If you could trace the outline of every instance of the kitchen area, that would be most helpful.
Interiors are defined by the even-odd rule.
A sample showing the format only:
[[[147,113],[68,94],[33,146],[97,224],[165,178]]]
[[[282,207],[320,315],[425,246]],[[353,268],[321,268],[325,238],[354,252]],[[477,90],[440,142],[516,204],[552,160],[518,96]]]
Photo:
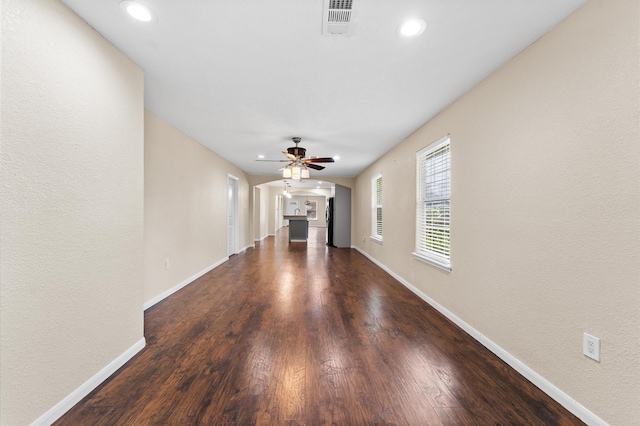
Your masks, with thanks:
[[[277,232],[283,227],[287,234],[287,242],[291,244],[308,243],[310,233],[309,228],[323,228],[324,242],[333,247],[350,247],[351,241],[351,189],[337,184],[312,185],[298,186],[292,181],[288,186],[281,181],[276,181],[265,185],[256,186],[255,213],[254,220],[256,233],[255,241],[259,241],[264,238]]]
[[[326,226],[326,244],[335,247],[350,247],[351,221],[351,189],[340,185],[334,185],[331,189],[331,196],[325,198],[307,195],[303,203],[297,198],[285,198],[286,208],[283,217],[288,223],[289,242],[307,242],[310,222],[315,226]],[[324,217],[320,217],[320,211],[324,211]]]

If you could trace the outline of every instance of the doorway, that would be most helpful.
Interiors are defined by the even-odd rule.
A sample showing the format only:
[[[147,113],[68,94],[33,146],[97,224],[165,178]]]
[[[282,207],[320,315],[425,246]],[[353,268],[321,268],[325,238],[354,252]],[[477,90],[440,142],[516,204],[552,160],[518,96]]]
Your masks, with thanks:
[[[238,187],[239,181],[237,177],[228,174],[228,222],[227,245],[227,255],[230,256],[239,252],[238,247],[239,234],[238,225]]]

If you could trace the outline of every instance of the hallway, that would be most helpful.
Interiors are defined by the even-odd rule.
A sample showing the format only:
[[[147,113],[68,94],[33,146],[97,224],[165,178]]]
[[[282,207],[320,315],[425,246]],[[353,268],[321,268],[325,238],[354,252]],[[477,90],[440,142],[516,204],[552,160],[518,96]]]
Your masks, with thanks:
[[[287,228],[248,249],[145,312],[146,348],[54,424],[61,425],[142,425],[150,424],[233,425],[363,425],[384,424],[407,425],[523,425],[583,424],[580,421],[354,249],[327,248],[324,244],[324,228],[310,228],[309,244],[287,242]]]

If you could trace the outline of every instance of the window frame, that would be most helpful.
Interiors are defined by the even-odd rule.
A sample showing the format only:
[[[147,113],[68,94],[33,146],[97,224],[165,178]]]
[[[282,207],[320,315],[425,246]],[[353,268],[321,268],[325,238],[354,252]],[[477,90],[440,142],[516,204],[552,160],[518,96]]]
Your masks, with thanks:
[[[382,173],[380,172],[371,179],[371,232],[370,239],[381,244],[383,240],[383,205],[382,201],[383,195],[383,182]],[[380,185],[379,198],[378,196],[378,181],[380,181]],[[378,211],[380,211],[380,218],[378,221]],[[380,232],[377,232],[379,228]]]
[[[310,203],[308,204],[305,203],[305,209],[308,221],[316,221],[318,220],[317,213],[317,201],[315,200],[306,200]]]
[[[450,135],[445,136],[416,153],[416,224],[415,233],[416,237],[415,250],[411,255],[417,259],[447,271],[451,271],[451,146]],[[428,214],[429,210],[434,211],[433,206],[439,206],[440,211],[446,211],[445,215],[440,214],[434,219],[433,214]],[[435,159],[439,151],[445,150],[446,159]],[[429,249],[427,245],[437,250]],[[445,233],[447,237],[440,237]],[[426,163],[431,159],[431,164]],[[440,168],[434,170],[434,166]],[[431,183],[427,182],[430,177]]]

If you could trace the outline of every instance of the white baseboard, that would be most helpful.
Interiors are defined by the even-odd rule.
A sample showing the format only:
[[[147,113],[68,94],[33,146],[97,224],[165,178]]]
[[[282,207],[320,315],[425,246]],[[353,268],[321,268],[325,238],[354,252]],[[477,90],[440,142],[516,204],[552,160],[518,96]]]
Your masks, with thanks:
[[[144,336],[132,346],[79,387],[57,404],[32,423],[31,426],[49,426],[57,420],[69,410],[114,373],[136,354],[145,347],[146,343]]]
[[[245,252],[247,249],[251,248],[255,248],[255,244],[256,243],[252,244],[246,246],[239,250],[238,254]]]
[[[443,306],[431,298],[363,250],[356,246],[351,246],[402,284],[423,300],[445,316],[501,359],[552,398],[588,425],[591,426],[607,426],[608,424],[536,372],[491,340],[462,320]]]
[[[268,234],[263,236],[259,239],[254,239],[254,243],[257,242],[263,241],[265,239],[270,235]]]
[[[228,261],[229,257],[225,257],[214,264],[210,266],[190,277],[173,287],[145,302],[143,306],[143,310],[146,310],[152,306],[163,300],[167,297],[181,289],[215,268],[227,261]]]

